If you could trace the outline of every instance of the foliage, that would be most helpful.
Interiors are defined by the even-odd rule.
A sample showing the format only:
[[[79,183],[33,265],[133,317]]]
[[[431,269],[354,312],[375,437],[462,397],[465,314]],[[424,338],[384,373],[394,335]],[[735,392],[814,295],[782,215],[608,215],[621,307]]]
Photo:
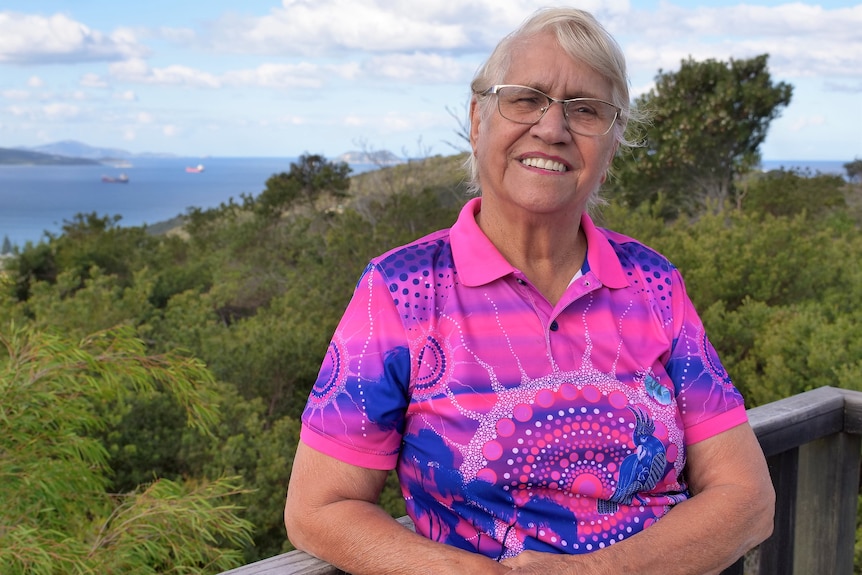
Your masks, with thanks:
[[[847,178],[852,182],[858,182],[862,181],[862,159],[857,158],[852,161],[844,164],[843,166],[846,170]]]
[[[23,325],[29,341],[50,342],[57,354],[42,353],[39,365],[76,365],[37,402],[28,436],[52,438],[49,445],[88,462],[88,471],[74,475],[76,482],[43,491],[0,480],[0,498],[35,511],[7,541],[0,525],[0,546],[16,544],[15,556],[35,572],[137,572],[135,564],[166,571],[206,572],[202,554],[193,559],[155,538],[138,550],[130,543],[149,529],[174,529],[169,537],[223,560],[249,562],[288,550],[281,514],[304,404],[332,333],[368,259],[453,222],[465,198],[463,155],[412,162],[351,177],[347,189],[324,191],[311,203],[300,195],[275,197],[274,188],[207,210],[189,209],[183,229],[159,236],[118,226],[116,219],[82,215],[70,222],[65,234],[25,247],[0,279],[0,325]],[[687,218],[667,219],[680,208],[680,189],[662,185],[649,201],[625,202],[619,194],[596,217],[599,223],[637,238],[667,255],[682,271],[688,290],[727,369],[752,406],[825,384],[857,389],[862,383],[862,313],[855,302],[862,300],[862,222],[851,207],[860,187],[830,176],[781,169],[775,172],[734,175],[734,199],[721,210],[686,204]],[[182,375],[200,395],[180,401],[172,381],[147,376],[178,361],[191,369]],[[403,502],[394,475],[389,477],[380,501],[391,514],[403,515]],[[68,476],[67,461],[39,450],[41,473]],[[111,541],[97,563],[70,563],[88,555],[101,529]],[[248,538],[205,525],[203,517],[216,517],[227,526],[252,526]],[[97,341],[113,341],[134,353],[113,357],[93,351]],[[86,380],[104,381],[113,372],[111,392],[76,393]],[[45,431],[43,411],[61,418],[79,413],[82,423],[66,427],[53,423]],[[188,410],[193,404],[204,407],[206,424],[188,427]],[[46,371],[32,362],[0,381]],[[73,363],[71,350],[100,359],[94,367]],[[145,370],[134,372],[132,358],[163,358]],[[177,511],[172,517],[155,513],[156,500]],[[207,501],[221,511],[197,510],[195,497]],[[83,500],[92,511],[88,517],[77,513]],[[647,178],[654,167],[648,162],[637,178]],[[0,473],[15,471],[0,458]],[[62,565],[52,561],[61,556],[73,558]],[[139,530],[131,516],[149,524]],[[13,365],[4,357],[0,369]]]
[[[664,195],[667,218],[700,211],[708,204],[719,210],[736,202],[734,180],[759,163],[758,148],[765,139],[769,124],[790,101],[793,87],[784,83],[773,84],[767,68],[767,54],[748,59],[723,62],[713,60],[697,61],[690,58],[682,61],[677,72],[659,71],[653,89],[636,99],[634,106],[650,115],[652,121],[646,130],[644,145],[621,155],[611,192],[632,207],[644,202],[653,203]]]
[[[349,175],[351,168],[344,162],[335,163],[327,161],[323,156],[305,154],[290,166],[290,172],[275,174],[266,181],[266,187],[257,200],[259,213],[266,216],[277,216],[301,203],[307,207],[313,209],[318,198],[325,193],[337,198],[344,197],[349,185]]]
[[[796,169],[786,170],[782,168],[750,177],[740,186],[739,203],[744,211],[782,216],[792,216],[804,213],[817,217],[832,211],[846,208],[847,204],[844,194],[844,179],[837,175],[821,174],[814,175],[809,172]]]
[[[245,543],[251,526],[237,516],[238,508],[230,499],[241,492],[235,479],[222,477],[216,480],[180,483],[162,479],[122,495],[113,495],[105,490],[108,480],[107,452],[93,434],[107,425],[99,415],[99,406],[133,395],[145,395],[161,388],[167,391],[185,411],[187,424],[204,432],[218,422],[210,390],[211,376],[199,361],[178,354],[146,355],[144,346],[128,328],[97,332],[77,342],[49,332],[7,324],[0,336],[0,422],[3,426],[0,435],[0,499],[5,503],[0,512],[0,573],[148,573],[217,572],[237,564],[236,546]]]

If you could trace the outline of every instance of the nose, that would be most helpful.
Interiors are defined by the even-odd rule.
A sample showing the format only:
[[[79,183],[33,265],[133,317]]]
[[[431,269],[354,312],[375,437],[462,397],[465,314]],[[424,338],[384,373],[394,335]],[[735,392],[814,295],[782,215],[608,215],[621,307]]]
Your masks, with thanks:
[[[565,112],[563,104],[557,101],[551,101],[545,109],[543,114],[537,123],[532,126],[532,131],[538,136],[544,139],[550,143],[557,143],[571,140],[571,133],[568,128],[568,121],[565,116]]]

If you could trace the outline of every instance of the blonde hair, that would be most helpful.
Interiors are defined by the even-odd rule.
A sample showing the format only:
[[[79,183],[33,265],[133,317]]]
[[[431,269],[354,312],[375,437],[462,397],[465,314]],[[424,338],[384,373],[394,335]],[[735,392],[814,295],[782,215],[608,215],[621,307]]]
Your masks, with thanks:
[[[619,45],[601,24],[589,13],[575,8],[559,7],[539,10],[517,29],[502,39],[486,61],[478,70],[471,84],[472,98],[477,101],[477,110],[484,120],[494,108],[488,104],[489,98],[482,94],[493,85],[503,83],[517,45],[523,40],[547,32],[554,33],[560,46],[571,58],[588,66],[608,80],[611,86],[610,101],[621,110],[613,129],[614,137],[620,146],[635,146],[635,143],[626,139],[626,129],[630,122],[641,122],[640,118],[630,105],[629,80],[627,75],[625,58]],[[472,151],[466,163],[469,174],[468,191],[479,194],[478,167],[475,155]]]

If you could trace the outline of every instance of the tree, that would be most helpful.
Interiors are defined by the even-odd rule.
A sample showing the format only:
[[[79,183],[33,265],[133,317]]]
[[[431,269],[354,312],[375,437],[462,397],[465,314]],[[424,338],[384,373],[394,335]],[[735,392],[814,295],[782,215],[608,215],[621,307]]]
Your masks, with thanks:
[[[846,169],[847,177],[851,182],[862,180],[862,159],[857,158],[850,162],[846,163],[842,166]]]
[[[296,162],[291,164],[289,172],[272,175],[266,182],[266,187],[257,200],[259,211],[266,216],[279,216],[283,211],[296,207],[301,203],[307,207],[313,209],[319,197],[325,193],[337,198],[346,196],[350,182],[348,177],[351,169],[346,162],[329,162],[323,156],[304,154]]]
[[[79,341],[12,325],[0,335],[0,502],[0,572],[8,575],[70,573],[127,573],[145,575],[158,573],[219,572],[237,565],[241,557],[237,549],[248,542],[251,526],[237,516],[238,507],[230,501],[241,493],[237,478],[221,478],[213,482],[157,480],[125,494],[111,494],[106,489],[110,473],[105,449],[92,434],[107,425],[98,408],[132,394],[147,394],[164,388],[185,410],[189,425],[206,432],[217,422],[211,376],[201,362],[175,353],[151,357],[129,328],[95,333]]]
[[[786,170],[782,168],[763,174],[752,175],[740,188],[738,205],[747,212],[768,213],[777,216],[791,216],[803,213],[816,217],[836,208],[841,209],[846,208],[846,201],[842,189],[845,183],[841,176],[830,174],[817,174],[797,169]]]
[[[650,114],[652,121],[646,129],[644,145],[621,157],[613,191],[633,206],[645,202],[653,203],[663,196],[671,217],[679,213],[694,212],[711,202],[719,210],[735,199],[734,180],[759,162],[759,147],[764,140],[770,123],[790,101],[793,87],[784,83],[773,83],[767,68],[767,54],[749,59],[722,62],[711,59],[701,62],[691,59],[683,60],[678,72],[658,72],[655,87],[635,101],[636,108]]]
[[[8,235],[4,235],[3,243],[2,244],[2,248],[0,248],[0,255],[6,255],[12,253],[12,247],[11,242]]]

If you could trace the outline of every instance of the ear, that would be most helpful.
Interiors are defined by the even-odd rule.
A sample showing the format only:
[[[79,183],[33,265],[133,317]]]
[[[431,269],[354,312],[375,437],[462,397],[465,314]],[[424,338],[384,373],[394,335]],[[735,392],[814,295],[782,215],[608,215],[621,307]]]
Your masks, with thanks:
[[[479,136],[479,129],[481,121],[481,111],[480,113],[478,98],[474,95],[471,99],[469,110],[470,128],[470,141],[474,154],[476,150]]]

